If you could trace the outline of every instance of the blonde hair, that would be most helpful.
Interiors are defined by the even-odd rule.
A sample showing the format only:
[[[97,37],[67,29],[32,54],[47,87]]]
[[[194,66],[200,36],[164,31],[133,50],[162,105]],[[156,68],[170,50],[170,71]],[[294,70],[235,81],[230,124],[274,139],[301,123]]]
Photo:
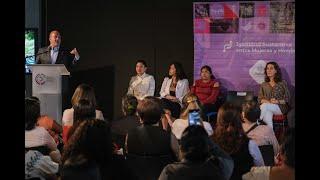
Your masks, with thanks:
[[[81,99],[85,99],[92,103],[93,107],[97,108],[96,107],[96,100],[94,90],[92,87],[86,84],[80,84],[76,89],[72,97],[71,102],[72,106],[76,105],[79,101]]]
[[[182,100],[183,106],[182,113],[180,114],[180,118],[183,119],[188,119],[188,116],[189,110],[198,109],[200,110],[200,116],[202,113],[202,110],[200,106],[200,102],[197,96],[194,94],[190,92],[187,94],[186,94]],[[201,116],[200,117],[201,121],[201,124],[203,120]]]

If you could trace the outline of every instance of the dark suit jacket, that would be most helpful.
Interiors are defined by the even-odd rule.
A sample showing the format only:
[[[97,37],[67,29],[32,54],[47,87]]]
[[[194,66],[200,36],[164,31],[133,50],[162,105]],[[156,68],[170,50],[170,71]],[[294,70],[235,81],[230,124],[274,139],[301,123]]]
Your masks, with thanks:
[[[173,155],[170,144],[170,134],[159,127],[158,126],[146,125],[142,125],[128,131],[128,133],[127,146],[129,155],[130,154],[141,155],[153,156],[166,155]]]
[[[57,64],[64,64],[68,71],[71,72],[73,66],[75,62],[74,59],[75,58],[73,54],[69,54],[71,50],[69,50],[61,46],[60,46],[56,62],[54,63]],[[46,47],[44,47],[39,49],[36,58],[36,63],[39,64],[51,64],[50,51],[50,46]]]

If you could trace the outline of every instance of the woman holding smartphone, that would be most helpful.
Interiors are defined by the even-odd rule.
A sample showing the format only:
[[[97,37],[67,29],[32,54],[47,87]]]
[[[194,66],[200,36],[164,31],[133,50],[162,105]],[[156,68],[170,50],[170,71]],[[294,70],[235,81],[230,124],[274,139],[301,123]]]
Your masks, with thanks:
[[[202,111],[199,104],[199,100],[196,95],[192,94],[193,93],[189,93],[183,98],[182,103],[183,101],[183,107],[181,115],[180,113],[180,118],[175,120],[172,125],[172,132],[178,140],[181,138],[182,132],[189,126],[190,122],[191,124],[200,125],[204,127],[210,137],[213,133],[213,130],[209,122],[203,121],[203,118]]]

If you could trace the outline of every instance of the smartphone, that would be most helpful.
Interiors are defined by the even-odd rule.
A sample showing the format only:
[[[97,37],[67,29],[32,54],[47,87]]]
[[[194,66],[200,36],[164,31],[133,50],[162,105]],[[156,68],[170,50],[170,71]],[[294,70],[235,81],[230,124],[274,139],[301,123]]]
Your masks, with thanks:
[[[189,126],[194,125],[201,125],[200,118],[200,110],[198,109],[192,109],[194,110],[189,110],[188,116],[188,120]]]

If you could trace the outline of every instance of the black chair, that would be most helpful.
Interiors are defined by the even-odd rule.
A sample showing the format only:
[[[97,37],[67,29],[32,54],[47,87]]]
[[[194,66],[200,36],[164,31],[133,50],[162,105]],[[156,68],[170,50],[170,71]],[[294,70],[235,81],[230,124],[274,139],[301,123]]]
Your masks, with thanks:
[[[252,91],[228,91],[227,94],[226,102],[231,103],[237,107],[241,108],[242,104],[247,101],[252,101],[254,100],[254,96]]]
[[[174,162],[172,155],[155,155],[149,156],[151,155],[145,155],[127,154],[126,158],[126,162],[128,167],[138,179],[143,180],[157,180],[164,167],[169,164]]]
[[[273,166],[274,164],[274,150],[272,145],[261,145],[263,146],[259,146],[260,151],[263,157],[263,159],[266,167],[267,166]]]

